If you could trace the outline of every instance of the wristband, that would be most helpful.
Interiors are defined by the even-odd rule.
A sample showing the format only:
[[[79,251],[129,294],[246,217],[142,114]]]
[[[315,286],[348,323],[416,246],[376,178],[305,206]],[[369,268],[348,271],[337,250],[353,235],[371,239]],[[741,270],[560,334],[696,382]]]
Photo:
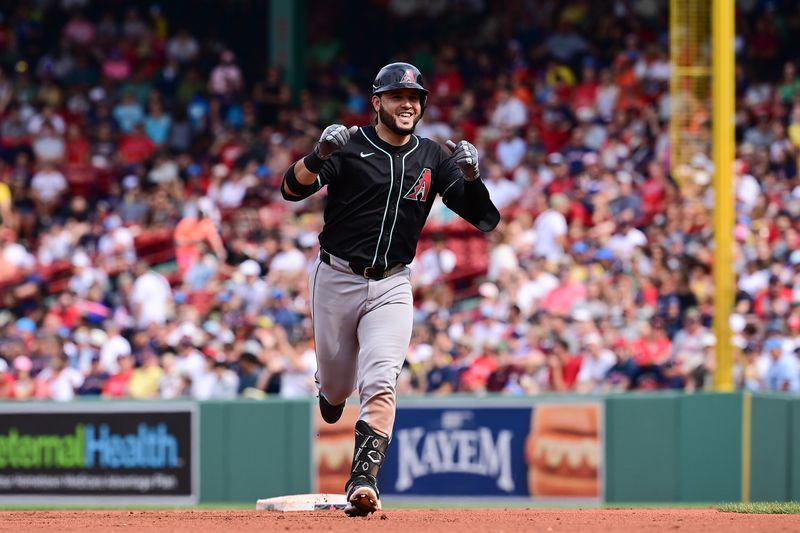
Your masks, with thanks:
[[[312,153],[308,154],[303,160],[306,168],[308,170],[314,174],[319,174],[327,158],[323,158],[319,156],[318,149],[318,144]]]

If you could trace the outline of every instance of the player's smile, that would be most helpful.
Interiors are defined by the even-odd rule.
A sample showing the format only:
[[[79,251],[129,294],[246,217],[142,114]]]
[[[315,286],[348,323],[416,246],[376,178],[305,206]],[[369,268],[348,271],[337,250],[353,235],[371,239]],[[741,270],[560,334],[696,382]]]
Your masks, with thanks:
[[[380,101],[379,115],[385,126],[396,133],[403,135],[407,135],[413,132],[417,123],[421,117],[421,105],[419,92],[411,89],[402,89],[400,90],[388,91],[381,96]]]

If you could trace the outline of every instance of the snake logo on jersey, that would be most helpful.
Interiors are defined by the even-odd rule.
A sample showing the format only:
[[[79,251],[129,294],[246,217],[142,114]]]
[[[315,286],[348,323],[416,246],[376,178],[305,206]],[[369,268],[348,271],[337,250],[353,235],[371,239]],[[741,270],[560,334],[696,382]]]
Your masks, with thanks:
[[[422,202],[426,202],[431,186],[431,169],[425,167],[416,181],[403,198]]]

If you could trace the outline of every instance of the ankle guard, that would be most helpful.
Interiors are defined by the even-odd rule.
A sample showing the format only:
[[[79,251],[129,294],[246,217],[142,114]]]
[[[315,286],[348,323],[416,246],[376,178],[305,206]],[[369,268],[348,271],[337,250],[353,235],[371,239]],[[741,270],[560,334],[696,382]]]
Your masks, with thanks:
[[[389,439],[376,433],[366,422],[360,420],[356,423],[355,430],[355,449],[351,472],[351,478],[359,476],[370,476],[373,480],[376,479],[385,458],[385,453],[389,443]]]

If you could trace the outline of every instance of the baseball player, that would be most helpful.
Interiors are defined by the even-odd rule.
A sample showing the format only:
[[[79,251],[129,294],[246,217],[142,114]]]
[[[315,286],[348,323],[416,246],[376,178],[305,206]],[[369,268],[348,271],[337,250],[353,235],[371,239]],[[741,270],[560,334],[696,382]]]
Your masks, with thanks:
[[[395,418],[396,398],[395,386],[411,339],[413,304],[408,265],[414,257],[419,237],[437,193],[448,207],[485,233],[494,229],[501,218],[480,178],[477,149],[467,141],[447,142],[450,154],[433,141],[414,135],[415,127],[424,114],[428,94],[418,69],[407,63],[393,63],[381,68],[373,84],[371,102],[376,115],[375,125],[361,127],[333,124],[324,130],[312,153],[292,164],[283,177],[282,194],[287,201],[300,201],[327,185],[328,197],[320,240],[321,251],[310,276],[311,308],[318,367],[316,376],[321,414],[326,423],[335,423],[342,414],[347,399],[357,386],[360,399],[359,419],[355,427],[356,443],[350,478],[345,487],[348,503],[345,512],[350,516],[365,516],[381,508],[376,479],[386,453]]]

